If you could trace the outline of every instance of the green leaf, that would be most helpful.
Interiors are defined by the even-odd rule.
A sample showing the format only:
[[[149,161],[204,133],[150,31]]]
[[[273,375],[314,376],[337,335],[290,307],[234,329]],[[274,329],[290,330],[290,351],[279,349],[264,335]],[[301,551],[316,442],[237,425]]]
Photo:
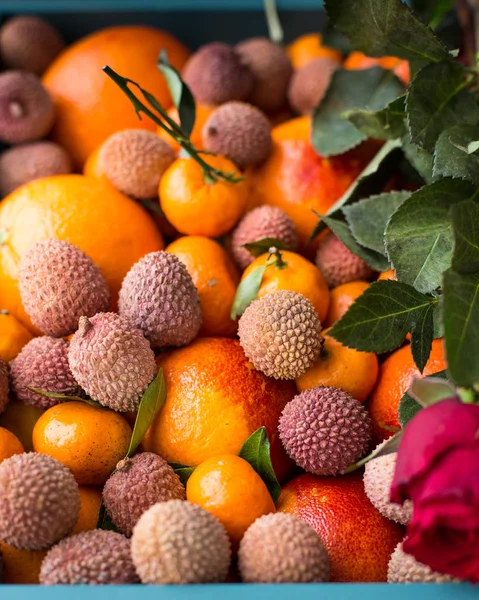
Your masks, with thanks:
[[[439,39],[428,26],[421,22],[401,0],[334,0],[325,0],[326,11],[334,25],[353,42],[354,46],[369,56],[377,57],[388,56],[396,56],[403,59],[425,62],[437,62],[448,58],[448,51]]]
[[[275,238],[264,238],[257,241],[252,242],[242,245],[247,249],[249,253],[256,257],[269,252],[269,249],[273,247],[279,250],[288,250],[290,249],[287,244],[283,241],[279,239]]]
[[[420,292],[427,293],[441,286],[443,272],[451,266],[453,247],[452,220],[450,210],[452,205],[475,196],[479,192],[472,184],[458,180],[444,179],[423,188],[412,194],[391,217],[386,232],[386,250],[396,272],[398,280],[411,285]]]
[[[140,403],[128,451],[126,456],[131,457],[135,452],[156,416],[166,401],[166,395],[167,391],[162,368],[160,368],[156,377],[150,384],[144,393]]]
[[[375,111],[363,109],[353,109],[343,113],[343,118],[348,119],[357,129],[370,138],[388,140],[402,137],[406,132],[405,94],[389,103],[385,108]]]
[[[376,448],[373,452],[356,463],[347,468],[344,472],[345,474],[353,472],[359,469],[372,460],[379,457],[384,456],[398,452],[399,445],[404,431],[399,431],[387,440],[381,445]]]
[[[437,304],[438,300],[424,295],[420,293],[410,286],[396,281],[376,281],[360,296],[337,323],[332,328],[328,334],[345,345],[362,351],[373,352],[378,354],[394,350],[402,344],[408,332],[412,331],[430,306]]]
[[[467,152],[470,154],[475,153],[478,149],[479,151],[479,141],[473,141],[469,143],[467,147]]]
[[[452,207],[452,215],[455,243],[454,253],[452,263],[452,268],[457,272],[461,274],[470,274],[479,272],[479,207],[477,203],[471,200],[467,200]]]
[[[64,402],[69,402],[73,401],[86,403],[96,408],[107,409],[106,407],[88,397],[67,394],[65,393],[58,393],[47,391],[32,387],[27,387],[27,389],[41,396],[49,398],[54,399],[60,400]]]
[[[254,432],[244,443],[239,453],[240,457],[247,461],[260,476],[266,485],[275,503],[279,497],[281,490],[280,484],[279,484],[271,462],[270,451],[270,443],[268,439],[266,428],[263,426]]]
[[[443,21],[447,14],[453,9],[455,4],[455,0],[434,0],[434,2],[429,19],[429,24],[432,29],[436,29]]]
[[[354,48],[348,38],[338,31],[338,29],[332,24],[330,20],[327,20],[326,24],[322,32],[322,45],[339,50],[342,54],[346,55],[352,52]]]
[[[435,305],[430,305],[420,313],[411,331],[411,350],[414,361],[420,372],[422,373],[431,353],[433,337],[434,335],[434,324],[433,317]]]
[[[166,51],[162,50],[157,64],[159,69],[164,75],[174,104],[178,111],[182,131],[189,138],[194,127],[196,116],[196,107],[194,98],[188,86],[183,81],[177,69],[170,64],[167,57]]]
[[[411,196],[411,192],[405,191],[396,191],[373,196],[359,201],[343,208],[343,212],[350,228],[351,232],[358,243],[365,247],[385,255],[385,249],[384,236],[387,224],[391,216],[399,207],[403,202]]]
[[[460,125],[451,128],[445,129],[440,135],[436,144],[434,156],[434,165],[433,174],[435,179],[446,177],[456,178],[470,181],[479,186],[479,155],[467,152],[470,140],[479,134],[479,128],[466,125]]]
[[[96,529],[100,529],[104,530],[113,531],[119,533],[117,528],[108,514],[102,500],[100,507],[97,524]]]
[[[347,247],[354,254],[362,259],[373,269],[377,271],[384,271],[390,268],[389,260],[379,253],[362,246],[355,240],[347,224],[341,221],[325,216],[321,216],[322,220],[333,232]]]
[[[412,144],[409,140],[409,136],[405,136],[403,139],[403,151],[406,158],[422,178],[426,184],[432,183],[433,179],[433,163],[434,159],[433,155],[416,144]]]
[[[456,392],[454,386],[447,381],[447,376],[446,371],[442,371],[425,378],[414,378],[413,384],[401,399],[398,410],[398,419],[403,429],[411,419],[424,407],[439,401],[448,397],[454,396]]]
[[[237,289],[231,310],[230,318],[234,321],[238,316],[242,315],[251,302],[256,299],[262,280],[264,273],[268,265],[264,265],[257,268],[244,279],[240,283]]]
[[[445,273],[443,286],[444,292],[444,319],[446,350],[449,374],[457,385],[467,387],[475,387],[479,382],[479,273],[463,275],[451,269]]]
[[[406,393],[402,398],[399,405],[398,412],[398,419],[401,426],[404,429],[407,424],[411,421],[422,408],[420,404]]]
[[[188,480],[194,471],[196,467],[192,467],[178,463],[168,463],[173,468],[174,472],[178,475],[182,484],[186,487]]]
[[[434,64],[428,65],[415,76],[409,86],[407,94],[406,105],[408,116],[408,125],[412,141],[432,153],[436,143],[443,130],[456,125],[466,124],[475,125],[479,119],[479,108],[475,102],[474,96],[465,89],[471,84],[472,76],[465,73],[465,68],[459,63],[449,60]]]
[[[358,130],[352,123],[343,118],[343,113],[352,109],[367,109],[372,111],[382,109],[404,92],[404,86],[392,72],[376,67],[371,69],[361,70],[337,70],[334,74],[327,92],[320,104],[314,111],[313,120],[312,143],[319,154],[326,157],[341,154],[353,148],[366,139],[367,135]]]

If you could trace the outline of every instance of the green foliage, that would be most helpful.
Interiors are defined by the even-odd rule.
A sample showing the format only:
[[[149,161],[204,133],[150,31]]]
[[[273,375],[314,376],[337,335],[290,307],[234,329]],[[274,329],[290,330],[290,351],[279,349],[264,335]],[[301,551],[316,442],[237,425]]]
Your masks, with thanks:
[[[275,503],[279,497],[281,489],[279,484],[271,462],[270,451],[270,444],[265,427],[261,427],[252,434],[244,443],[240,451],[239,456],[248,462],[260,476],[266,485]]]
[[[459,125],[444,130],[439,136],[435,149],[433,175],[436,180],[445,177],[457,178],[469,181],[479,186],[479,155],[474,154],[475,142],[469,143],[471,136],[479,136],[479,128],[468,125]]]
[[[281,250],[289,250],[288,245],[283,241],[276,238],[263,238],[263,239],[256,241],[244,244],[244,246],[248,251],[251,254],[256,257],[269,252],[270,248],[274,247],[275,248]]]
[[[257,296],[262,280],[264,273],[268,265],[264,265],[257,268],[244,279],[240,283],[237,289],[231,310],[230,316],[233,321],[238,317],[242,315],[246,309]]]
[[[391,140],[403,136],[406,132],[405,94],[390,102],[386,107],[377,111],[357,108],[344,112],[342,117],[349,120],[356,128],[368,137],[376,139]]]
[[[57,400],[64,402],[71,402],[73,401],[86,403],[93,407],[103,409],[107,409],[98,402],[86,396],[73,395],[66,393],[59,393],[47,391],[32,387],[27,387],[27,389],[41,396]],[[73,391],[79,392],[82,390],[79,388]]]
[[[178,463],[168,463],[173,469],[180,479],[181,482],[185,487],[188,481],[188,480],[194,471],[196,467],[192,467]]]
[[[455,238],[455,248],[452,263],[452,268],[458,273],[467,275],[479,272],[479,205],[470,199],[452,207],[452,216]]]
[[[403,396],[400,402],[398,410],[398,417],[402,428],[424,407],[429,406],[444,399],[452,397],[456,395],[455,387],[447,380],[447,375],[446,371],[442,371],[425,378],[415,378],[412,383],[409,389]]]
[[[345,470],[345,473],[350,473],[355,471],[362,467],[369,462],[374,459],[379,457],[388,455],[397,452],[404,432],[400,431],[385,441],[383,445],[379,446],[368,455],[356,463],[352,465]]]

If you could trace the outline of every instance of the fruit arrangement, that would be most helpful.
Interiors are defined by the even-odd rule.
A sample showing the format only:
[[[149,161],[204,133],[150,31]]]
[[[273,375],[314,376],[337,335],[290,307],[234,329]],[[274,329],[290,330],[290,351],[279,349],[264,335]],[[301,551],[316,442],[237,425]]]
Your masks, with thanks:
[[[325,0],[329,23],[324,34],[307,34],[284,45],[273,1],[266,4],[271,37],[247,39],[234,46],[215,40],[193,51],[167,32],[147,26],[108,27],[68,46],[48,22],[35,16],[12,17],[0,29],[0,142],[0,521],[0,579],[4,584],[137,584],[368,582],[479,582],[479,207],[479,120],[474,10],[467,2],[417,2],[418,15],[400,0]],[[465,34],[456,51],[457,28]]]

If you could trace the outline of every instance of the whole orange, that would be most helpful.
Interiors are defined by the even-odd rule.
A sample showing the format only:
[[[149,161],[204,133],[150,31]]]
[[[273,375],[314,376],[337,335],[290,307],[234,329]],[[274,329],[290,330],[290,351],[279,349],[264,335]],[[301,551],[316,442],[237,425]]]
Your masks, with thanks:
[[[96,529],[99,517],[99,513],[102,500],[102,492],[100,488],[89,486],[79,486],[80,500],[80,511],[77,523],[72,533],[74,535],[81,532]]]
[[[43,83],[55,101],[57,118],[53,131],[53,138],[68,150],[78,169],[82,166],[88,155],[108,137],[117,131],[129,128],[141,128],[154,131],[157,125],[147,118],[139,120],[129,100],[119,88],[102,70],[103,65],[109,66],[119,74],[135,81],[151,92],[166,109],[170,106],[171,101],[166,82],[156,65],[161,50],[166,50],[170,63],[178,69],[182,68],[188,57],[189,53],[185,46],[168,33],[151,27],[139,26],[118,26],[100,30],[78,41],[66,49],[52,64],[43,77]]]
[[[232,260],[224,248],[216,242],[208,238],[199,236],[184,236],[175,241],[167,247],[167,251],[176,255],[186,266],[198,291],[200,300],[203,319],[199,335],[206,336],[212,336],[230,337],[236,335],[237,323],[230,318],[230,313],[239,280],[239,274]]]
[[[39,578],[41,565],[44,558],[47,553],[47,550],[30,551],[17,549],[10,545],[0,541],[0,549],[3,559],[3,567],[2,584],[39,584]]]
[[[167,219],[179,232],[190,235],[200,235],[210,237],[218,237],[230,231],[241,217],[246,207],[247,198],[249,187],[245,180],[234,183],[220,179],[214,182],[207,181],[200,165],[194,160],[190,158],[179,158],[167,169],[160,180],[159,191],[161,207]],[[228,173],[241,175],[235,165],[227,159],[221,156],[206,156],[205,161],[212,167]]]
[[[189,139],[197,150],[203,150],[202,132],[203,126],[210,115],[216,107],[196,103],[196,117],[194,126]],[[158,125],[157,132],[158,136],[162,138],[166,142],[177,152],[181,151],[181,146],[162,128]],[[168,115],[179,125],[179,116],[176,107],[171,107],[168,111]]]
[[[290,290],[302,294],[311,301],[321,322],[326,318],[329,305],[329,292],[327,284],[319,269],[312,263],[298,254],[288,251],[280,251],[281,260],[277,260],[267,267],[264,273],[258,293],[258,299],[279,290]],[[258,257],[247,267],[242,276],[242,281],[259,268],[263,267],[269,260],[274,261],[273,256],[270,260],[268,253]]]
[[[396,280],[396,278],[395,273],[393,269],[390,269],[386,271],[381,273],[378,278],[378,280]]]
[[[286,50],[294,69],[299,69],[309,63],[318,58],[325,57],[331,58],[341,62],[342,56],[338,50],[323,45],[321,33],[308,33],[297,38],[287,46]]]
[[[368,405],[376,437],[379,442],[392,436],[394,432],[382,427],[399,428],[398,411],[400,400],[411,384],[413,377],[421,375],[414,362],[410,346],[409,344],[397,350],[386,359],[380,366],[377,386],[372,394]],[[437,339],[433,341],[431,353],[422,375],[427,376],[441,371],[447,368],[443,340]]]
[[[408,61],[393,57],[385,57],[377,58],[369,57],[362,53],[357,51],[351,53],[345,61],[343,67],[348,70],[357,70],[368,69],[374,67],[379,66],[387,70],[393,70],[397,77],[406,85],[408,85],[410,78],[410,69]]]
[[[374,353],[362,352],[347,347],[328,335],[327,330],[322,332],[324,341],[320,355],[315,363],[300,377],[296,381],[296,385],[299,392],[319,386],[340,388],[349,393],[360,402],[365,402],[375,385],[378,377],[378,359]]]
[[[0,311],[0,358],[6,362],[9,362],[17,356],[25,344],[27,344],[33,337],[29,330],[17,319],[12,315],[5,311],[5,312]]]
[[[365,494],[361,475],[356,474],[342,477],[322,477],[306,474],[295,478],[284,487],[277,504],[277,511],[289,513],[305,521],[315,529],[327,549],[331,563],[331,582],[386,582],[388,563],[395,546],[403,539],[405,532],[400,526],[382,516],[372,505]]]
[[[52,237],[71,242],[85,252],[101,270],[111,288],[113,309],[123,279],[133,264],[146,254],[163,248],[163,240],[151,218],[139,204],[117,191],[108,183],[81,175],[60,175],[34,181],[16,190],[0,203],[0,231],[3,235],[3,240],[0,244],[0,305],[30,327],[30,321],[23,308],[18,288],[17,271],[19,261],[36,241]]]
[[[234,549],[238,548],[239,543],[249,526],[258,518],[264,515],[275,511],[275,506],[271,496],[264,482],[249,463],[236,455],[219,455],[206,460],[198,466],[188,480],[186,488],[187,500],[192,503],[200,506],[218,518],[228,533]]]
[[[301,243],[305,244],[319,219],[312,211],[324,214],[345,192],[370,160],[377,147],[366,144],[339,157],[324,158],[317,153],[311,143],[311,119],[306,116],[294,119],[272,129],[273,148],[269,158],[254,174],[253,188],[259,204],[269,204],[283,209],[293,220],[298,230]]]
[[[52,456],[71,469],[79,485],[103,485],[118,463],[126,455],[130,442],[132,431],[126,420],[119,414],[107,409],[97,408],[83,402],[66,402],[48,409],[37,422],[33,431],[33,443],[34,451]]]
[[[0,427],[0,463],[4,460],[16,454],[22,454],[24,450],[23,446],[20,441],[12,432],[8,430],[3,427]]]
[[[0,416],[0,426],[12,432],[19,440],[23,446],[26,452],[31,452],[33,449],[32,435],[34,426],[40,417],[45,411],[42,409],[25,404],[13,398],[7,405],[5,410]]]
[[[343,316],[358,297],[368,288],[370,284],[364,281],[353,281],[348,283],[340,285],[330,291],[330,303],[327,317],[324,324],[327,328],[331,326]]]
[[[245,440],[260,427],[265,426],[270,440],[273,465],[279,478],[283,478],[289,474],[292,464],[282,447],[277,430],[278,421],[284,406],[296,395],[293,382],[271,380],[255,369],[248,361],[238,341],[225,338],[200,338],[187,347],[174,350],[159,356],[157,362],[163,369],[167,390],[166,402],[145,436],[143,444],[146,451],[155,452],[170,462],[176,462],[191,466],[196,466],[209,458],[222,454],[238,454]]]
[[[87,159],[84,164],[83,169],[83,175],[103,179],[108,182],[108,180],[104,174],[100,166],[98,158],[99,152],[102,145],[100,144],[97,148],[90,153]]]

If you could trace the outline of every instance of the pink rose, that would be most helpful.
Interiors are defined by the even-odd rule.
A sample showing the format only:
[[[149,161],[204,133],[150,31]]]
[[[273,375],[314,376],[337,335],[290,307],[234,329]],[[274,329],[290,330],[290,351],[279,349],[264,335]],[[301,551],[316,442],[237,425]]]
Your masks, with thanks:
[[[479,583],[479,406],[463,403],[457,398],[451,398],[424,409],[407,425],[399,448],[394,479],[391,490],[391,500],[400,503],[407,499],[412,499],[414,507],[413,516],[408,528],[408,537],[404,544],[404,550],[436,571]]]

